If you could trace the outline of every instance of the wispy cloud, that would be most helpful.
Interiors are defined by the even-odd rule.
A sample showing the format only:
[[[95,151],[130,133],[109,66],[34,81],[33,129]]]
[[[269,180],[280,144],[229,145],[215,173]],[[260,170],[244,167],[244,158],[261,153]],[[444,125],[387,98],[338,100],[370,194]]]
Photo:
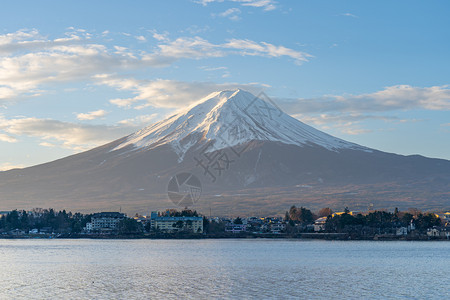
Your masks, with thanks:
[[[276,9],[276,2],[272,0],[228,0],[228,2],[233,2],[238,3],[243,6],[261,8],[265,11],[270,11]],[[209,4],[214,3],[221,3],[226,1],[224,0],[198,0],[193,2],[206,6]]]
[[[391,116],[383,116],[353,113],[349,114],[335,113],[331,113],[327,114],[321,114],[317,115],[311,114],[298,114],[292,115],[305,123],[312,125],[319,126],[322,130],[326,130],[335,129],[345,134],[354,135],[366,134],[372,132],[372,129],[368,129],[362,128],[362,122],[369,120],[379,120],[389,122],[400,122],[399,118]]]
[[[304,122],[320,126],[322,130],[333,129],[337,129],[343,133],[352,135],[369,133],[370,131],[361,127],[362,122],[369,120],[378,120],[388,122],[404,123],[411,122],[419,122],[424,120],[418,119],[401,119],[393,115],[397,112],[404,111],[409,111],[418,109],[425,110],[450,110],[450,90],[448,86],[418,87],[414,87],[407,85],[390,86],[378,92],[358,95],[343,95],[337,96],[329,95],[318,98],[304,99],[278,99],[277,102],[283,109]]]
[[[0,36],[0,53],[4,54],[0,58],[0,99],[10,99],[22,95],[36,95],[42,92],[39,87],[47,83],[85,80],[85,79],[101,70],[113,70],[126,67],[135,60],[131,58],[127,59],[108,50],[106,46],[89,42],[89,37],[85,34],[81,36],[73,34],[67,37],[50,40],[42,38],[36,30],[27,31],[23,30]]]
[[[4,163],[1,163],[0,166],[0,171],[5,171],[18,168],[23,168],[26,166],[22,164],[16,164],[8,162]]]
[[[17,142],[17,139],[15,137],[5,134],[0,133],[0,141],[11,143],[13,143]]]
[[[144,42],[148,40],[143,36],[142,35],[134,37],[139,41]]]
[[[107,112],[104,110],[96,110],[98,111],[93,111],[86,113],[81,113],[77,114],[77,119],[80,120],[92,120],[96,119],[101,118],[107,115]]]
[[[356,95],[341,95],[337,96],[333,95],[324,96],[319,98],[301,99],[280,99],[280,105],[284,106],[286,110],[293,112],[314,113],[336,112],[357,113],[399,111],[403,111],[416,109],[435,110],[450,110],[450,90],[449,85],[428,87],[415,87],[407,85],[398,85],[387,87],[380,91],[372,93]]]
[[[243,55],[257,56],[276,57],[280,57],[285,56],[290,57],[295,60],[296,64],[300,64],[307,61],[314,56],[305,52],[298,51],[282,46],[278,46],[265,42],[258,43],[250,40],[233,39],[226,43],[222,47],[227,48],[241,50],[240,54]]]
[[[159,41],[167,41],[168,39],[168,34],[169,36],[168,32],[160,33],[159,33],[155,31],[154,31],[152,35],[154,39],[158,40]]]
[[[195,59],[199,59],[211,57],[223,57],[231,55],[248,56],[256,56],[276,58],[284,56],[292,58],[298,65],[307,61],[314,56],[307,53],[291,49],[283,46],[279,46],[264,42],[257,42],[246,39],[232,39],[222,44],[214,44],[202,38],[198,37],[189,38],[183,37],[157,46],[160,48],[159,53],[150,55],[143,59],[152,60],[155,56],[160,57],[166,57],[169,62],[172,59],[188,58]]]
[[[214,71],[223,70],[227,70],[228,68],[223,66],[219,67],[214,67],[203,66],[199,67],[199,68],[205,71]]]
[[[131,98],[121,98],[111,99],[110,103],[122,108],[128,108],[141,109],[149,106],[163,108],[172,108],[177,109],[185,107],[197,101],[207,95],[215,91],[229,89],[241,88],[256,93],[265,88],[260,84],[247,84],[227,83],[221,84],[209,82],[186,82],[170,80],[139,80],[131,78],[127,79],[120,78],[109,75],[102,75],[97,77],[99,84],[106,85],[117,89],[121,91],[131,91],[135,96]]]
[[[122,124],[121,126],[115,125],[110,126],[106,125],[94,125],[78,124],[50,119],[28,118],[17,118],[7,119],[1,116],[0,121],[0,130],[8,134],[19,136],[25,136],[34,137],[40,139],[42,146],[55,146],[80,151],[90,149],[96,146],[106,143],[135,131],[136,127]]]
[[[207,58],[233,56],[257,56],[270,58],[287,57],[292,59],[298,64],[309,60],[310,54],[267,42],[257,42],[246,39],[234,39],[216,44],[199,37],[180,37],[173,40],[169,39],[167,34],[152,33],[157,45],[151,52],[136,52],[124,46],[116,45],[111,47],[98,43],[103,36],[96,37],[97,44],[91,41],[91,35],[87,32],[78,30],[68,33],[64,37],[51,40],[41,36],[37,30],[23,30],[0,36],[0,67],[0,100],[10,100],[22,96],[37,96],[45,92],[44,87],[56,83],[82,81],[89,82],[94,75],[108,73],[119,73],[123,71],[146,68],[168,66],[181,59],[192,59],[199,60]]]
[[[217,14],[213,13],[212,15],[213,17],[217,16],[227,18],[233,21],[237,21],[241,19],[239,15],[241,14],[241,10],[237,8],[230,8],[225,11],[221,13]]]
[[[266,11],[268,11],[276,9],[276,2],[271,0],[234,0],[234,2],[238,2],[242,4],[240,5],[247,6],[262,8]]]
[[[155,120],[158,116],[158,114],[149,114],[145,115],[141,115],[137,116],[134,118],[122,120],[118,122],[119,124],[131,126],[135,126],[137,127],[145,125],[149,125],[155,121]]]
[[[343,16],[355,18],[359,18],[359,17],[353,14],[347,12],[347,13],[340,14]]]

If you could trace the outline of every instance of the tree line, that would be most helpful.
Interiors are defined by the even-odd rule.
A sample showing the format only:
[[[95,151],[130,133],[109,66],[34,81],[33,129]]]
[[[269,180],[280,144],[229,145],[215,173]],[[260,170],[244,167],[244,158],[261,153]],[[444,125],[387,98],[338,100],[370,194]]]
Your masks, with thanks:
[[[322,208],[316,215],[310,210],[303,207],[298,208],[293,205],[285,215],[285,220],[289,226],[294,227],[294,226],[306,229],[306,225],[311,224],[319,217],[327,217],[323,231],[327,232],[342,233],[356,233],[363,234],[386,233],[395,233],[395,230],[400,227],[408,227],[413,228],[419,232],[425,232],[429,228],[442,225],[442,220],[433,213],[424,213],[418,210],[412,210],[408,212],[401,212],[396,208],[394,212],[380,211],[372,211],[365,214],[359,213],[355,214],[350,212],[348,208],[345,208],[344,212],[336,214],[329,208]]]
[[[39,231],[46,230],[56,232],[80,233],[87,223],[91,221],[91,214],[86,214],[67,212],[64,210],[60,211],[56,211],[50,208],[51,209],[34,209],[30,212],[23,210],[14,210],[5,215],[0,218],[0,231],[8,231],[18,229],[28,232],[32,229],[38,229]]]

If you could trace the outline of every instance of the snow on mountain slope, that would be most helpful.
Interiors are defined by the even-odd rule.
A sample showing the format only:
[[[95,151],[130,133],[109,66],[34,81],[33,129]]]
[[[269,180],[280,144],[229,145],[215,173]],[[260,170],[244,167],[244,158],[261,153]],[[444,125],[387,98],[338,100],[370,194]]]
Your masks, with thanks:
[[[200,143],[215,141],[208,151],[212,151],[243,144],[252,141],[271,141],[301,146],[310,145],[317,145],[332,151],[339,151],[339,149],[349,149],[371,151],[370,149],[343,140],[332,136],[311,127],[288,115],[271,103],[255,96],[248,92],[240,90],[213,92],[185,111],[149,126],[127,137],[126,141],[114,148],[112,151],[122,149],[131,145],[135,149],[147,148],[152,149],[164,144],[170,145],[182,160],[185,153],[192,147]]]

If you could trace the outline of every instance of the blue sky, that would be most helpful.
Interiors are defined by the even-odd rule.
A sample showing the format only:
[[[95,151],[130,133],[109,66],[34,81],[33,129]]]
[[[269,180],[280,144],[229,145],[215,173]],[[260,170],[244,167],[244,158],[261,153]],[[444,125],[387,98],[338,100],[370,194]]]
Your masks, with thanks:
[[[450,1],[288,1],[254,0],[216,1],[212,0],[186,1],[45,1],[10,1],[3,3],[0,15],[0,170],[43,163],[94,147],[123,136],[170,115],[213,91],[239,87],[256,93],[262,90],[287,112],[308,124],[338,137],[380,150],[402,154],[413,154],[450,159],[450,17]]]

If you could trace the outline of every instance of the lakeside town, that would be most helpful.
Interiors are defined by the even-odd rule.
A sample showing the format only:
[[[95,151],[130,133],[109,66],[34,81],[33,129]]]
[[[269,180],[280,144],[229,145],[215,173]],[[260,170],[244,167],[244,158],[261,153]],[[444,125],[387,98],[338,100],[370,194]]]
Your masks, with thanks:
[[[306,238],[352,240],[364,239],[373,240],[450,240],[450,212],[425,213],[413,208],[407,211],[400,211],[396,209],[392,212],[381,210],[362,212],[354,212],[346,208],[341,212],[335,212],[328,208],[324,208],[315,213],[306,208],[293,206],[281,217],[208,217],[200,215],[197,211],[188,209],[181,210],[171,209],[161,212],[154,211],[148,216],[136,214],[130,217],[120,212],[101,212],[90,214],[75,213],[37,208],[30,211],[21,210],[5,211],[0,211],[0,238],[250,238],[254,237],[277,238]]]

